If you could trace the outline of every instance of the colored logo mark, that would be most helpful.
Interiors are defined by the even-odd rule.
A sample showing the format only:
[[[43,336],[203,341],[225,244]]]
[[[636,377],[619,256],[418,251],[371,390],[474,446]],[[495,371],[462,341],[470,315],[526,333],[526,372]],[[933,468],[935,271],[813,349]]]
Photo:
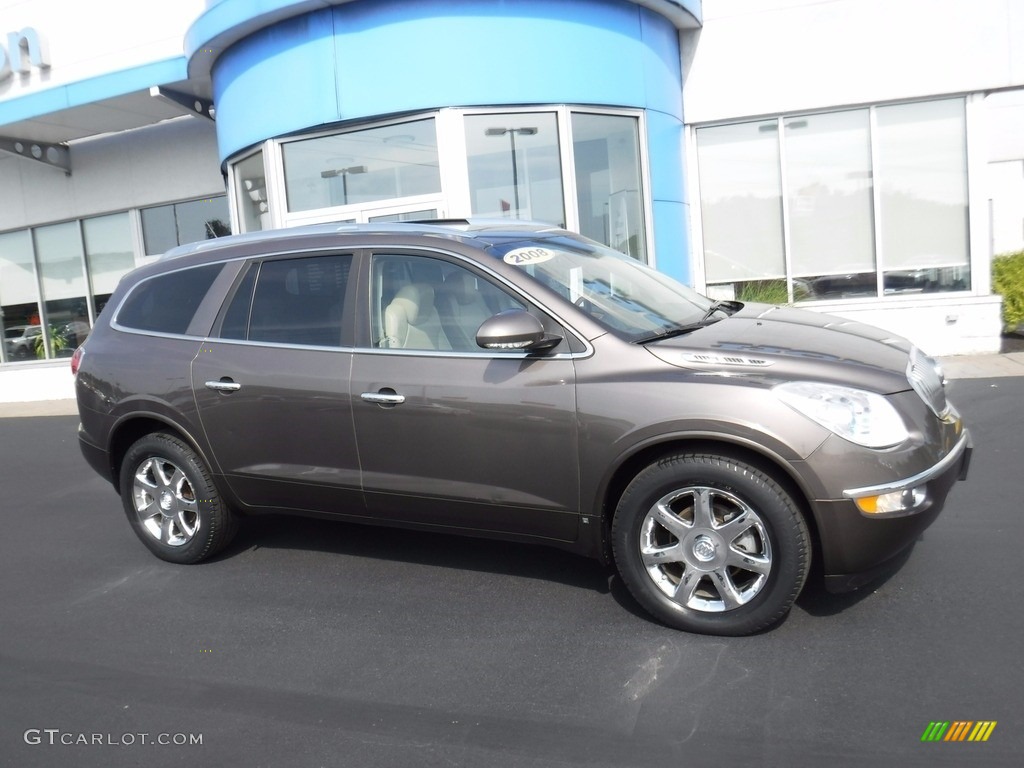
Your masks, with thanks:
[[[922,742],[952,741],[957,742],[969,741],[974,742],[983,742],[988,740],[997,724],[997,721],[931,721],[920,738]]]

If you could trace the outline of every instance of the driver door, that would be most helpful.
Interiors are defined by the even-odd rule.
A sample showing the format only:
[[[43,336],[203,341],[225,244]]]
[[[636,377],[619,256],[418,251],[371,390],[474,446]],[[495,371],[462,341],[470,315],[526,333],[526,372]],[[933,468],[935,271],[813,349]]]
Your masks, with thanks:
[[[574,363],[566,344],[541,357],[520,352],[483,350],[473,340],[480,321],[503,309],[525,303],[451,257],[382,252],[370,254],[368,316],[364,318],[368,336],[355,348],[352,365],[352,407],[365,496],[370,514],[381,518],[441,527],[503,532],[570,541],[576,538],[579,519],[579,472]]]

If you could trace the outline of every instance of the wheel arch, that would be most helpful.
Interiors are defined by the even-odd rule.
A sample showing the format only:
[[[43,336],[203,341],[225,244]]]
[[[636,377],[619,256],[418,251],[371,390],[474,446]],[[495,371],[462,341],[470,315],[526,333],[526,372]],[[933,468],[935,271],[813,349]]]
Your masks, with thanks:
[[[782,457],[755,444],[733,440],[717,435],[694,435],[690,436],[667,436],[662,440],[638,446],[631,452],[624,456],[607,478],[600,492],[598,513],[600,518],[602,538],[602,560],[611,564],[611,529],[617,507],[626,488],[635,476],[646,467],[667,456],[679,453],[698,453],[724,455],[750,465],[766,473],[783,488],[798,506],[811,535],[812,561],[818,557],[821,550],[819,530],[810,501],[811,497],[794,470]]]
[[[119,479],[125,456],[132,445],[146,435],[162,432],[170,434],[185,442],[196,453],[213,474],[214,466],[203,449],[188,431],[173,421],[157,413],[145,412],[128,415],[117,422],[111,430],[109,445],[110,468],[112,481],[117,491],[121,492]]]

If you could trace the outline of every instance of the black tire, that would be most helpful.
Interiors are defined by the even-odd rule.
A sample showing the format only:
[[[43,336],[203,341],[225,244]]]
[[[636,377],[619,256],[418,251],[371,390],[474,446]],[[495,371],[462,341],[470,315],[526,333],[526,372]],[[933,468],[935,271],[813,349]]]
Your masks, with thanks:
[[[784,618],[806,582],[811,556],[810,534],[802,513],[787,492],[762,470],[725,456],[683,453],[665,457],[641,471],[629,484],[616,509],[611,532],[614,558],[622,579],[641,606],[659,620],[672,627],[696,633],[735,636],[751,634],[772,626]]]
[[[220,497],[203,462],[191,447],[175,436],[164,433],[152,433],[141,438],[128,449],[121,467],[120,486],[124,509],[135,533],[151,552],[163,560],[183,564],[197,563],[210,557],[228,544],[237,530],[237,519]]]

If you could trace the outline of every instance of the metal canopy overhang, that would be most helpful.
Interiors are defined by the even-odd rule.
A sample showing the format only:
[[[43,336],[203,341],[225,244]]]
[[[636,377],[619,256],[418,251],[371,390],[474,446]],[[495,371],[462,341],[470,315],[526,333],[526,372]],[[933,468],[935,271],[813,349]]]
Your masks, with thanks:
[[[210,90],[207,84],[190,82],[187,78],[184,56],[100,76],[77,82],[36,91],[0,103],[0,137],[57,145],[84,138],[142,127],[186,114],[195,114],[194,110],[169,98],[155,98],[150,90],[158,86],[163,95],[183,95],[204,100],[204,93]]]

